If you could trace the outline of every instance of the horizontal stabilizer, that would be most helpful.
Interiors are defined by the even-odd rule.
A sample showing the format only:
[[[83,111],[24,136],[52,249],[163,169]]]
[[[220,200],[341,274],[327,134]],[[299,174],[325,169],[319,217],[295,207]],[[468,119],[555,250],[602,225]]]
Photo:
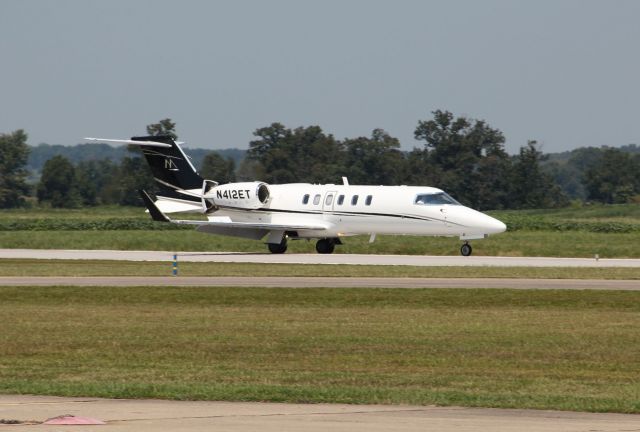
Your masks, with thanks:
[[[83,139],[90,141],[94,141],[108,143],[129,144],[133,145],[144,146],[160,147],[171,148],[171,144],[164,143],[160,142],[150,141],[143,141],[115,139],[107,139],[87,137]]]

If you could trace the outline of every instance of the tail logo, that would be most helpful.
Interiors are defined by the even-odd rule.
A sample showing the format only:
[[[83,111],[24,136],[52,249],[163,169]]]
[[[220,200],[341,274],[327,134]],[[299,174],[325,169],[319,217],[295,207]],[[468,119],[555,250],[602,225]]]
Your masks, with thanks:
[[[179,169],[172,159],[168,158],[165,158],[164,161],[164,168],[173,171],[179,171]]]

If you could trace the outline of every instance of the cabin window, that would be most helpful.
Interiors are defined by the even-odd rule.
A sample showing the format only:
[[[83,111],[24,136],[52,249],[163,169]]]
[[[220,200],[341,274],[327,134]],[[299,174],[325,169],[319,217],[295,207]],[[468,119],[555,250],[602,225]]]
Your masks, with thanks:
[[[343,205],[344,200],[345,196],[343,195],[339,195],[337,199],[337,205]]]
[[[352,198],[351,203],[351,205],[356,205],[358,201],[358,195],[354,195]]]
[[[308,205],[310,195],[309,194],[305,194],[302,201],[302,204],[306,205],[307,203]]]
[[[414,203],[420,205],[461,205],[457,201],[450,196],[444,192],[437,192],[439,193],[424,194],[420,194],[416,196]]]
[[[366,205],[368,206],[371,205],[372,199],[372,195],[369,195],[366,197],[365,204]]]
[[[333,194],[328,194],[325,199],[325,206],[330,206],[332,204],[333,198]]]
[[[322,195],[318,194],[314,196],[313,203],[314,205],[318,205],[320,202],[321,196]]]

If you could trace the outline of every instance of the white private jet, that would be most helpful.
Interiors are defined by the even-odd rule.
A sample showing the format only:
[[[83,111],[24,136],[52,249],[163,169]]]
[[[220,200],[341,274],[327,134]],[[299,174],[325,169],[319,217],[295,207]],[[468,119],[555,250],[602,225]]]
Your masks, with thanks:
[[[285,253],[288,239],[317,239],[316,251],[323,254],[332,253],[343,237],[366,234],[370,236],[370,242],[374,242],[376,234],[394,235],[457,236],[464,242],[460,250],[462,255],[468,256],[473,252],[468,240],[485,238],[489,235],[504,232],[507,228],[501,221],[462,205],[442,190],[433,187],[413,186],[351,186],[343,176],[343,184],[290,184],[270,185],[260,181],[222,184],[201,178],[180,145],[169,136],[145,136],[122,140],[86,138],[91,141],[139,145],[161,190],[154,202],[145,191],[139,191],[153,220],[170,223],[195,225],[200,232],[248,238],[258,240],[265,238],[270,253]],[[165,214],[177,212],[198,212],[206,215],[207,220],[173,220]]]

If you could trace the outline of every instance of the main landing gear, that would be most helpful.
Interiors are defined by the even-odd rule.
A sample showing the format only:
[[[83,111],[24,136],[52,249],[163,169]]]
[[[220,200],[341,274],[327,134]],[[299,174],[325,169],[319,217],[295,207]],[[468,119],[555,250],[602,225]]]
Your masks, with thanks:
[[[322,238],[317,241],[316,246],[316,251],[321,254],[330,254],[334,252],[336,245],[342,244],[339,238]],[[282,254],[286,252],[287,248],[287,241],[286,237],[279,243],[267,243],[268,249],[271,253],[276,254]]]
[[[460,251],[462,256],[470,256],[472,252],[472,248],[470,244],[467,242],[466,242],[461,246]]]
[[[286,252],[287,248],[287,240],[285,236],[280,243],[268,243],[268,248],[271,253],[276,254],[282,254]]]
[[[334,252],[335,246],[336,243],[334,239],[329,238],[325,238],[323,239],[319,239],[316,244],[316,251],[321,254],[330,254]]]

